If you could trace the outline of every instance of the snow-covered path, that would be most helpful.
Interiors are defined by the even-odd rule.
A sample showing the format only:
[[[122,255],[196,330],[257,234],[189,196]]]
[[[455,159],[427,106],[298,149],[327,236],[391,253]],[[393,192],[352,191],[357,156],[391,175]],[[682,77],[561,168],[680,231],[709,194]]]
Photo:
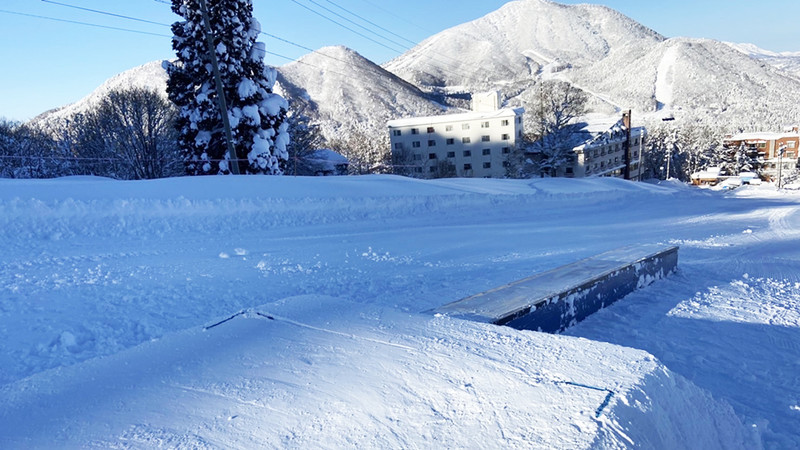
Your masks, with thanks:
[[[798,330],[800,195],[753,188],[728,193],[704,191],[677,185],[654,186],[607,179],[510,181],[506,180],[450,180],[423,182],[388,176],[326,179],[261,178],[257,177],[185,179],[130,183],[88,178],[36,181],[0,180],[0,295],[0,386],[49,385],[61,371],[77,377],[85,368],[59,369],[102,356],[89,364],[120,361],[125,350],[207,324],[241,310],[290,299],[345,298],[358,311],[385,310],[395,314],[413,314],[536,273],[617,247],[640,243],[680,244],[679,274],[629,297],[567,333],[651,352],[673,370],[733,406],[740,419],[770,447],[798,446],[797,424],[800,419],[800,355]],[[570,364],[596,364],[595,358],[566,352],[551,362],[568,374]],[[446,374],[444,361],[428,382]],[[516,352],[508,364],[526,360]],[[502,345],[484,351],[511,351]],[[404,321],[397,329],[416,329]],[[377,322],[378,330],[394,322]]]

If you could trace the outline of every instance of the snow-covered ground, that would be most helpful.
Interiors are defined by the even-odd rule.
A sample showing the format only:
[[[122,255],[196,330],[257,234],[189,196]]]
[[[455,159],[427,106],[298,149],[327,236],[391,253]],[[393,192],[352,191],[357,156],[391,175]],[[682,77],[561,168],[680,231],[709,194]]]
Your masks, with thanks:
[[[800,445],[800,195],[763,186],[718,193],[670,183],[658,186],[610,179],[464,180],[421,181],[389,176],[325,178],[216,177],[124,182],[92,178],[45,180],[0,180],[0,432],[0,448],[61,447],[145,448],[318,447],[371,447],[706,448],[792,448]],[[680,244],[679,273],[623,299],[560,336],[520,331],[420,313],[444,303],[617,247],[647,243]]]

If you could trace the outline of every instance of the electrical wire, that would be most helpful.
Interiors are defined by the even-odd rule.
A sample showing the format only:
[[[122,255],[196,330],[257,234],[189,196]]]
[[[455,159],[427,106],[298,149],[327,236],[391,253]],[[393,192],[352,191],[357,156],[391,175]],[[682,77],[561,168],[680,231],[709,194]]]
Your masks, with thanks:
[[[1,9],[0,8],[0,13],[34,18],[53,21],[80,25],[104,29],[129,32],[139,34],[170,38],[172,36],[162,34],[131,29],[118,27],[109,26],[78,21],[45,16]]]
[[[341,23],[301,3],[296,0],[290,0],[290,1],[307,10],[321,17],[338,25],[343,28],[352,32],[374,43],[390,50],[397,53],[403,53],[398,50],[376,40]]]

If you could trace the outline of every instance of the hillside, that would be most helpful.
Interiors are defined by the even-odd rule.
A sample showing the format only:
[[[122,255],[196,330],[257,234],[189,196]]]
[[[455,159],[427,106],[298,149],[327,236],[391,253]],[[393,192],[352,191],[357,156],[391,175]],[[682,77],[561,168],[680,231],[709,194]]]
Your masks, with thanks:
[[[329,139],[341,138],[360,132],[369,136],[383,135],[387,120],[411,116],[441,114],[444,108],[428,99],[416,86],[406,82],[363,57],[353,50],[340,47],[326,47],[279,68],[278,90],[303,113],[319,124],[324,135]]]
[[[775,52],[763,49],[751,44],[741,44],[725,42],[725,44],[753,58],[767,63],[781,70],[790,74],[796,78],[800,78],[800,52]]]
[[[55,125],[62,124],[66,120],[70,120],[73,116],[87,111],[97,106],[108,93],[115,90],[130,88],[141,88],[150,89],[163,94],[166,99],[166,85],[168,77],[162,66],[162,61],[153,61],[121,73],[109,79],[89,94],[76,102],[57,109],[45,112],[31,120],[30,124],[47,128]]]
[[[584,67],[597,62],[620,50],[633,48],[646,48],[664,40],[659,34],[606,7],[591,5],[563,5],[546,0],[517,0],[506,4],[498,10],[474,21],[446,30],[427,39],[411,50],[384,65],[386,69],[416,84],[427,87],[445,87],[462,86],[470,90],[491,89],[518,82],[527,83],[544,70],[556,71],[574,67]]]

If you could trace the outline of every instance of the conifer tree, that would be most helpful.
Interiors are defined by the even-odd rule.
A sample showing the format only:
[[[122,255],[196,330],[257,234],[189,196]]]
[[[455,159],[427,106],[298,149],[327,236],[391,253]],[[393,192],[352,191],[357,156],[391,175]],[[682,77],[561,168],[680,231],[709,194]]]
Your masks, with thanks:
[[[232,131],[232,140],[240,173],[282,174],[288,158],[286,147],[289,140],[286,119],[288,107],[286,100],[272,91],[277,75],[275,69],[264,65],[265,47],[257,38],[261,31],[260,24],[253,16],[252,0],[215,0],[206,2],[213,40],[214,51],[217,58]],[[168,87],[169,98],[179,107],[179,117],[176,124],[179,132],[179,143],[188,173],[193,175],[230,173],[231,169],[225,131],[217,102],[217,90],[205,32],[200,0],[172,0],[172,10],[186,20],[173,23],[173,48],[177,55],[177,61],[164,64],[169,74]]]

